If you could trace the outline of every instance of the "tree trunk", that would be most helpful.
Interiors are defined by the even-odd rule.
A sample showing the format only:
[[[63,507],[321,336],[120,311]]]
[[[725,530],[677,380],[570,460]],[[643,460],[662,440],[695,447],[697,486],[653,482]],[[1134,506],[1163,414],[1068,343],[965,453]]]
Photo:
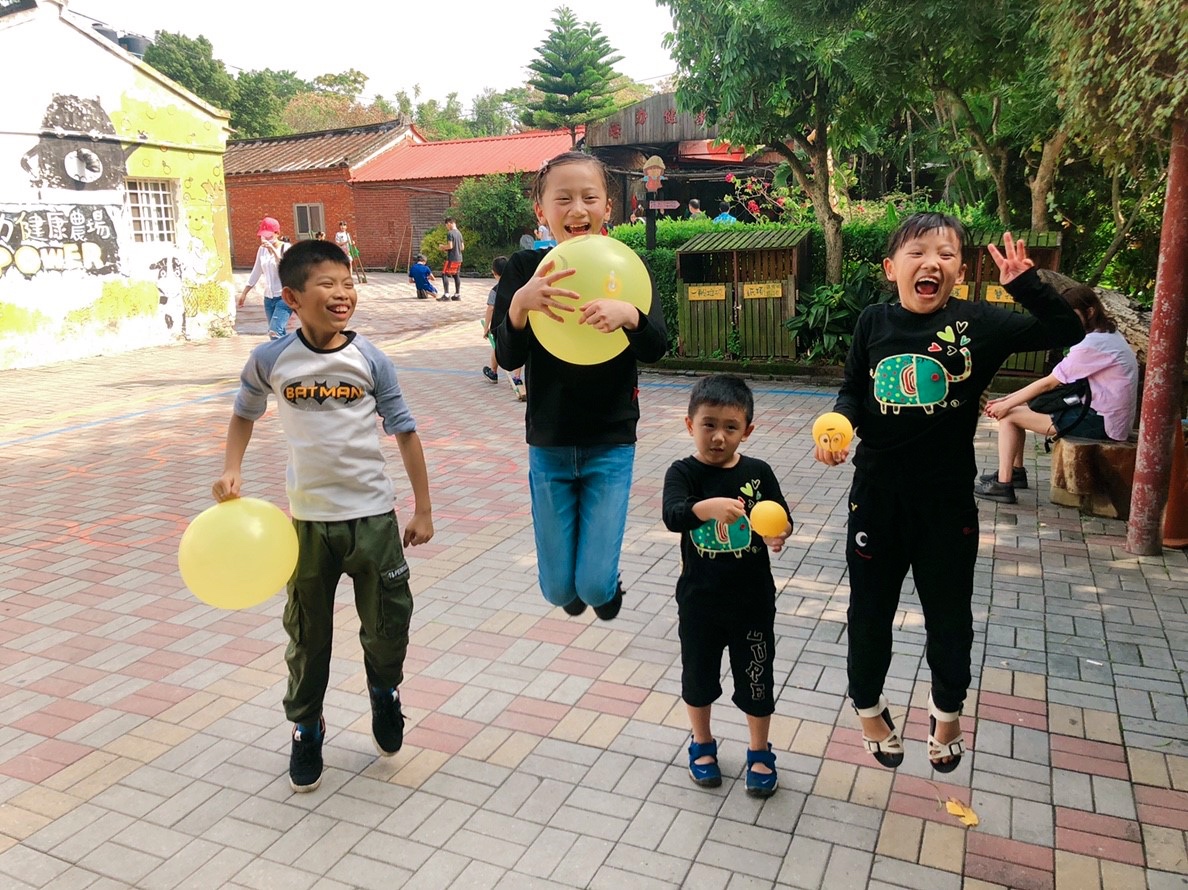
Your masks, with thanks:
[[[1040,162],[1035,175],[1028,184],[1031,194],[1031,231],[1036,232],[1047,232],[1050,226],[1047,199],[1053,188],[1059,160],[1068,137],[1064,131],[1059,131],[1044,142]]]
[[[799,155],[787,145],[778,141],[769,144],[769,148],[780,154],[787,160],[797,182],[809,197],[816,216],[823,229],[826,252],[826,282],[830,284],[841,284],[843,266],[842,217],[834,208],[830,199],[831,192],[828,171],[828,146],[826,126],[822,123],[813,142],[794,137],[796,144],[809,156],[812,167],[811,176]]]
[[[976,150],[983,156],[995,185],[998,207],[998,219],[1006,227],[1010,227],[1010,212],[1007,182],[1008,154],[1001,146],[992,147],[972,111],[962,96],[947,86],[942,84],[936,88],[938,94],[948,100],[951,112],[960,112],[966,120],[964,127],[973,139]],[[954,125],[957,114],[953,113]]]
[[[1140,429],[1131,512],[1128,527],[1126,550],[1139,555],[1156,555],[1162,552],[1162,514],[1168,498],[1174,426],[1180,423],[1179,403],[1185,355],[1185,339],[1188,334],[1188,143],[1188,118],[1180,117],[1173,124],[1152,322],[1150,351],[1142,397]]]

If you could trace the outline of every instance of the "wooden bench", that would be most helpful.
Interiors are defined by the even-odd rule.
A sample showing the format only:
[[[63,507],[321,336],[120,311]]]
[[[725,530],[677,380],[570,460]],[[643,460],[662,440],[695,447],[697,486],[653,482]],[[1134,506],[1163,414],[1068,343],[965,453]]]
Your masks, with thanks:
[[[1077,507],[1081,513],[1093,516],[1128,520],[1134,479],[1137,440],[1133,434],[1127,442],[1105,441],[1071,437],[1059,438],[1053,443],[1050,488],[1050,501],[1059,505]]]

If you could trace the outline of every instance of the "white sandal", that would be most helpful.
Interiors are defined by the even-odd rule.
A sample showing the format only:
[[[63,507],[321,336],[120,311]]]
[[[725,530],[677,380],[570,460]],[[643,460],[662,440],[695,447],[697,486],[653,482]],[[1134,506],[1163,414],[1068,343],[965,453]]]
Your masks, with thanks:
[[[956,769],[965,751],[963,734],[959,733],[955,739],[947,743],[940,743],[935,737],[937,723],[958,721],[962,712],[942,712],[935,706],[930,692],[928,702],[930,733],[927,741],[928,755],[932,769],[940,773],[950,773]],[[944,757],[953,757],[951,761],[940,761]]]
[[[902,739],[891,717],[887,699],[881,695],[876,706],[860,709],[855,707],[856,714],[861,718],[881,718],[891,732],[881,740],[869,739],[863,730],[863,744],[881,765],[890,768],[895,768],[902,764],[904,757],[904,748]]]

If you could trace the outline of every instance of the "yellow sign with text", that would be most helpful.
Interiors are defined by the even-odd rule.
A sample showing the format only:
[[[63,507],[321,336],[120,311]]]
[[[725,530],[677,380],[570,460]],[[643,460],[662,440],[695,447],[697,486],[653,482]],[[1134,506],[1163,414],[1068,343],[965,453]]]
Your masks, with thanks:
[[[970,296],[970,284],[958,284],[953,287],[952,296],[957,299],[968,300]]]
[[[687,293],[689,301],[724,301],[726,297],[726,285],[690,285],[687,289]]]
[[[1000,285],[988,285],[985,298],[986,302],[999,303],[1013,303],[1014,301],[1005,288]]]
[[[783,291],[782,284],[778,281],[774,282],[743,283],[743,298],[747,299],[766,298],[764,299],[779,298],[783,297]]]

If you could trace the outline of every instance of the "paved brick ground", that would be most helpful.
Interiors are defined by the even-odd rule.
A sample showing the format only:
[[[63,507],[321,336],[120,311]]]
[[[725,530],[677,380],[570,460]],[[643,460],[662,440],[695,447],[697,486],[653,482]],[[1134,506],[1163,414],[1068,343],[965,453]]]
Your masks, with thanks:
[[[6,393],[0,420],[0,885],[9,888],[339,887],[862,888],[1157,890],[1188,886],[1188,714],[1183,677],[1188,664],[1188,564],[1183,553],[1137,559],[1123,552],[1124,528],[1047,503],[1047,459],[1032,455],[1028,469],[1038,484],[1015,505],[984,509],[976,607],[975,687],[964,721],[974,751],[945,783],[934,780],[924,759],[926,672],[918,601],[904,594],[888,693],[909,734],[907,762],[893,773],[866,756],[843,696],[845,588],[842,525],[848,470],[825,470],[808,457],[807,425],[830,404],[830,392],[797,382],[757,382],[758,428],[747,449],[773,463],[792,502],[798,531],[777,564],[779,705],[772,726],[782,790],[764,803],[743,794],[745,722],[728,706],[714,714],[727,780],[719,790],[699,790],[688,781],[673,602],[677,539],[659,523],[662,472],[690,447],[682,423],[688,379],[648,375],[624,565],[628,605],[613,624],[548,609],[535,588],[520,404],[478,373],[487,356],[476,326],[489,282],[468,281],[462,303],[419,303],[399,276],[375,274],[363,289],[357,326],[392,354],[421,429],[431,467],[437,537],[411,554],[417,603],[404,697],[411,722],[404,750],[388,761],[373,756],[354,612],[343,589],[328,707],[327,773],[319,792],[298,796],[288,791],[280,596],[248,612],[218,612],[194,600],[179,583],[175,553],[182,529],[208,502],[239,367],[265,329],[258,304],[240,314],[240,336],[1,374]],[[249,493],[284,504],[281,431],[271,414],[259,424],[246,461]],[[982,823],[968,832],[939,806],[949,796],[973,805]],[[978,442],[989,467],[993,430],[984,425]]]

